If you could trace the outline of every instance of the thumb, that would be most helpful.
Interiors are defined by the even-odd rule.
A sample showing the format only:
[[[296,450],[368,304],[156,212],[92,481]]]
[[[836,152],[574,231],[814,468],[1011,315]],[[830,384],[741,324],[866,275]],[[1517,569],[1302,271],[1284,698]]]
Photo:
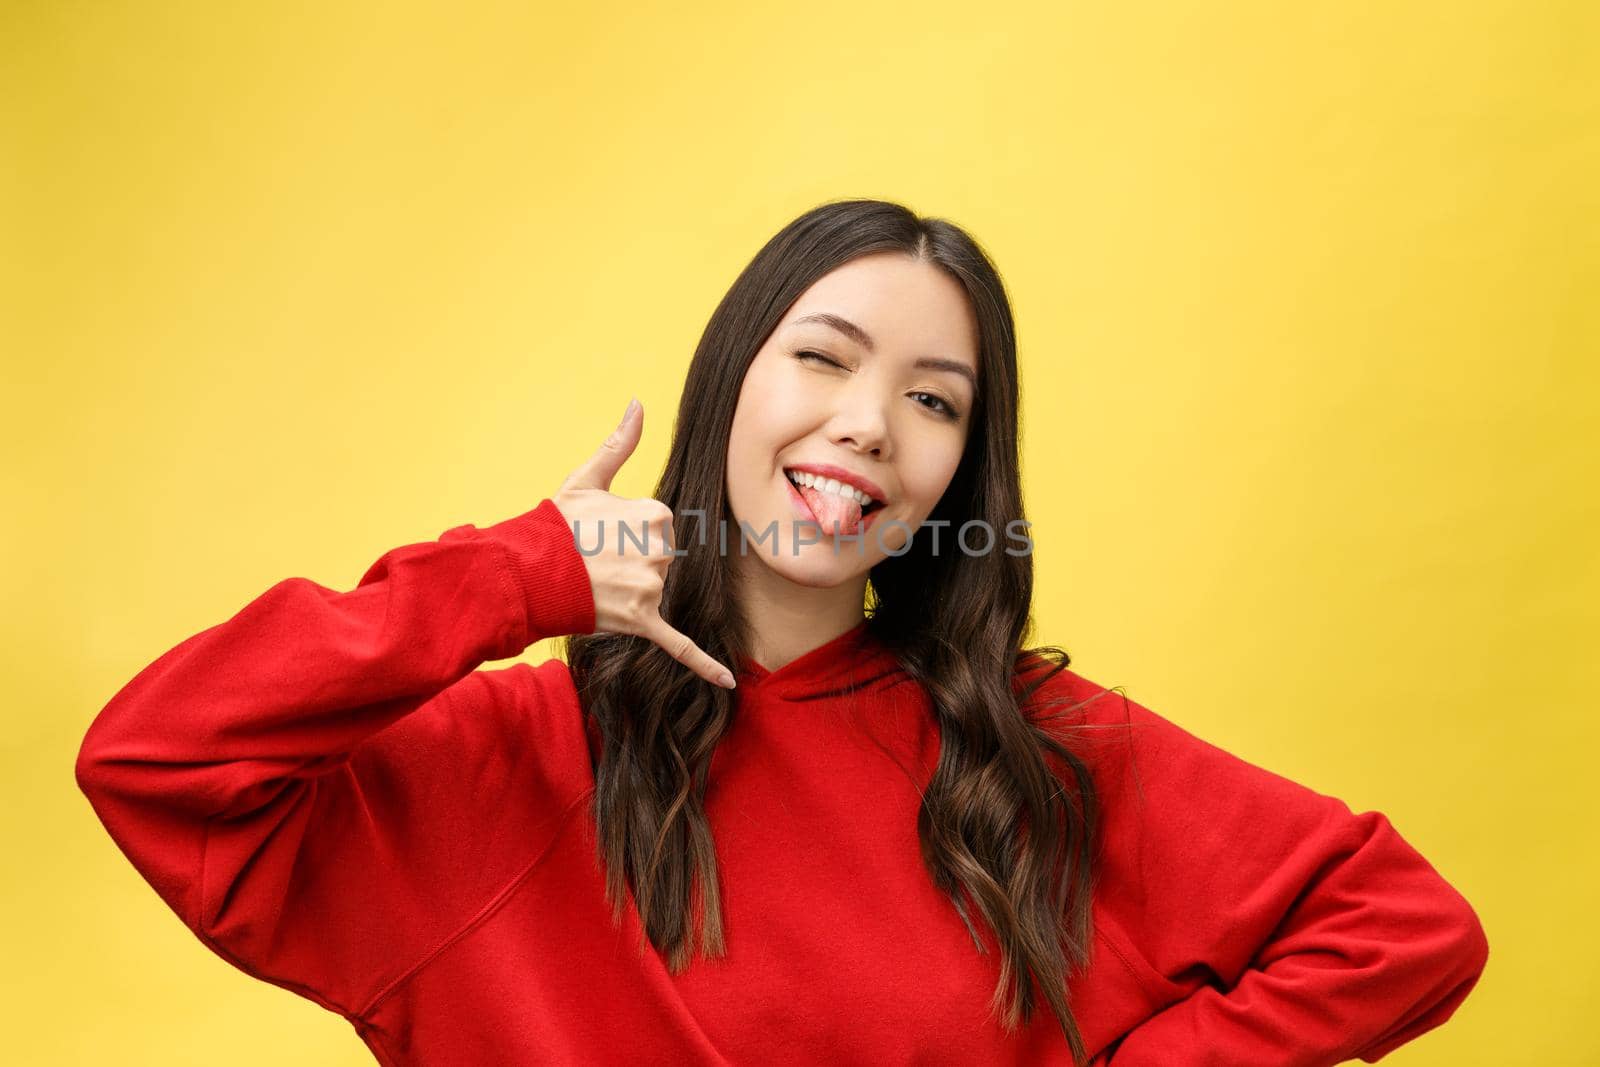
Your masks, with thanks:
[[[563,484],[563,488],[596,488],[609,491],[611,481],[635,449],[642,435],[642,405],[635,397],[630,402],[620,423],[587,461],[570,474]]]

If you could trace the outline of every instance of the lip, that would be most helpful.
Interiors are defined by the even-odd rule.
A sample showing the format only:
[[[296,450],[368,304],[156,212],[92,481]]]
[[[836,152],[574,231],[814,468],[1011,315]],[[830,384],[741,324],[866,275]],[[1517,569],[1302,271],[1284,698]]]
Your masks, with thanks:
[[[786,475],[779,472],[786,487],[797,518],[808,521],[822,528],[821,523],[799,492],[797,487]],[[875,521],[878,515],[886,510],[883,505],[868,513],[864,514],[860,522],[857,535],[863,534]],[[835,536],[831,531],[824,530],[826,536]],[[810,466],[801,468],[789,468],[811,471]]]
[[[869,479],[839,466],[822,463],[800,463],[783,466],[782,471],[801,471],[825,478],[830,478],[858,489],[881,505],[888,504],[886,495],[882,489]]]

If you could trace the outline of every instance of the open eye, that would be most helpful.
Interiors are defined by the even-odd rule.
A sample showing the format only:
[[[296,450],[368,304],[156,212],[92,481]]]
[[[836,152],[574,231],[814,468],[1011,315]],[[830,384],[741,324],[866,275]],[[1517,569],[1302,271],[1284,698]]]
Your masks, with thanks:
[[[933,400],[933,405],[923,404],[925,406],[946,418],[953,420],[959,418],[959,414],[951,403],[936,394],[920,391],[909,394],[914,397],[925,397]]]

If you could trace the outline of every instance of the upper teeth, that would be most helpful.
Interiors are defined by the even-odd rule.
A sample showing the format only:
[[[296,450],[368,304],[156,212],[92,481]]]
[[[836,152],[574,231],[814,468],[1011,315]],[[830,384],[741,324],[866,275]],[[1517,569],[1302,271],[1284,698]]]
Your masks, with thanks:
[[[865,508],[873,501],[871,497],[849,485],[830,478],[821,478],[808,472],[791,470],[786,472],[791,481],[801,486],[814,488],[820,491],[836,494],[853,500]]]

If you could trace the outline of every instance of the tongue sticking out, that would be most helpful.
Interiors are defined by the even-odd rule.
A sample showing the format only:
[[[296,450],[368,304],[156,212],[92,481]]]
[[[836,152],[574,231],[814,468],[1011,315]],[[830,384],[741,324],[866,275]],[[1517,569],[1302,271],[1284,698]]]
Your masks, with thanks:
[[[854,535],[858,533],[862,515],[861,504],[836,494],[817,490],[812,487],[796,487],[818,520],[825,535]]]

